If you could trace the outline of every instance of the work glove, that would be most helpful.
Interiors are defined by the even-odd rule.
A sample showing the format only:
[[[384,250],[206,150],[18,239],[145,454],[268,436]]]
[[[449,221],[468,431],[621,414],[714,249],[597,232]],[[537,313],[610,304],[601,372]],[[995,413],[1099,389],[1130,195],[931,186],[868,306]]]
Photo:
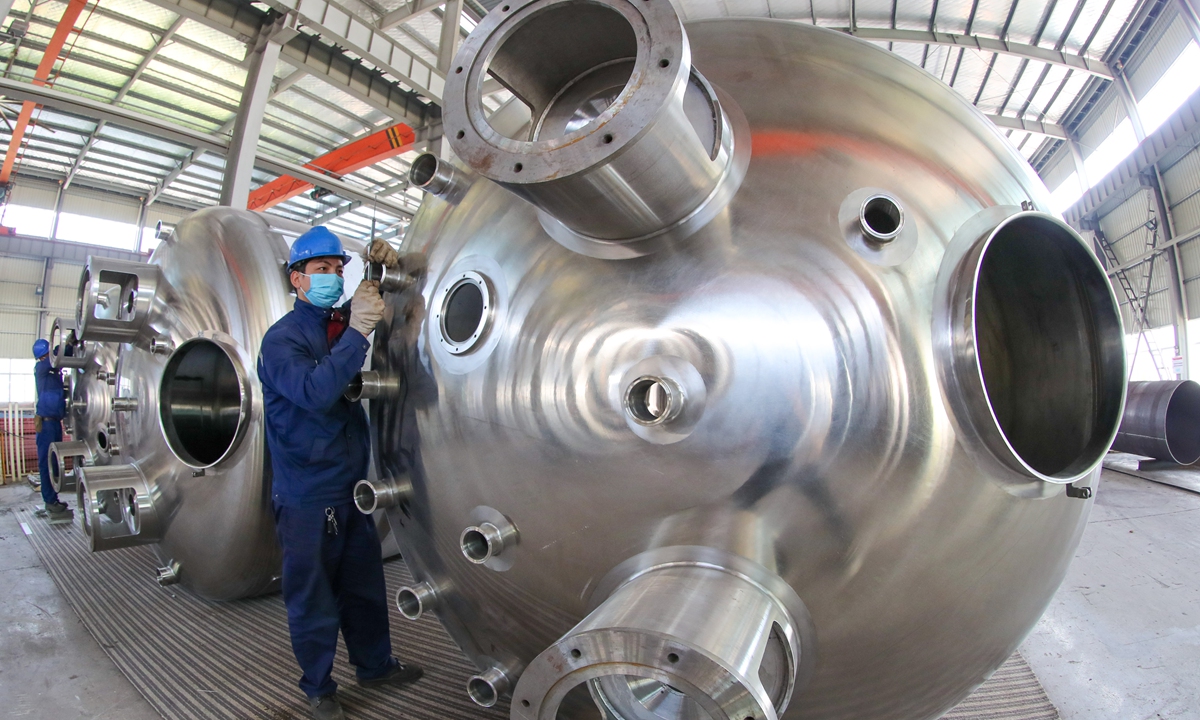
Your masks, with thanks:
[[[43,417],[35,415],[34,420],[34,425],[35,433],[41,433],[43,426]]]
[[[352,298],[349,325],[365,337],[371,333],[383,317],[385,306],[384,302],[378,291],[378,282],[364,280],[359,285]]]
[[[399,253],[388,243],[381,239],[376,239],[367,247],[366,258],[369,261],[381,264],[389,268],[396,267],[399,261],[400,257]]]

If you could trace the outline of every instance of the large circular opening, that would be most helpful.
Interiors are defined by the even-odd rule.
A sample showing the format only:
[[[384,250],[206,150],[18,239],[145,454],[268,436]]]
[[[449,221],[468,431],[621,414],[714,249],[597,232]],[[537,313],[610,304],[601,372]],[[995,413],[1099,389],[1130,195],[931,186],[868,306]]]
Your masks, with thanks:
[[[1179,464],[1190,465],[1200,459],[1200,384],[1192,382],[1184,382],[1179,385],[1172,394],[1166,410],[1166,441],[1170,454]]]
[[[207,339],[198,339],[182,344],[170,358],[163,374],[160,391],[160,414],[168,445],[183,462],[194,467],[205,467],[215,464],[230,451],[237,437],[242,417],[242,387],[234,362],[221,346]]]
[[[499,45],[485,71],[493,75],[529,109],[532,120],[530,137],[505,136],[520,140],[547,138],[538,132],[549,111],[556,106],[565,107],[564,119],[549,136],[556,137],[582,127],[577,121],[571,131],[565,129],[565,120],[579,113],[585,125],[603,112],[625,87],[631,77],[638,48],[634,29],[619,12],[595,3],[581,1],[560,4],[530,16],[509,32]],[[492,128],[501,134],[506,132],[498,124]]]
[[[1072,231],[1046,216],[1020,215],[994,232],[979,262],[974,301],[976,354],[991,411],[1009,446],[1026,466],[1049,478],[1072,479],[1100,462],[1118,427],[1125,380],[1121,327],[1107,278],[1095,259]]]

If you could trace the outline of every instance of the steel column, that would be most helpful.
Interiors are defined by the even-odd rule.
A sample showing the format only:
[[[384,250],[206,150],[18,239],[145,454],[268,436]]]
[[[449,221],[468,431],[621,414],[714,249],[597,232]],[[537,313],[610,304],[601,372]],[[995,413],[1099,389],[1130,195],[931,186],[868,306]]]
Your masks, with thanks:
[[[40,86],[45,85],[69,34],[73,31],[75,22],[86,5],[87,0],[70,0],[62,16],[35,72],[33,83]],[[13,130],[3,165],[0,169],[0,183],[8,183],[24,134],[31,119],[35,104],[31,102],[25,102]]]
[[[242,209],[246,208],[249,195],[258,143],[266,107],[270,94],[275,70],[281,50],[281,43],[273,37],[276,33],[272,29],[264,29],[250,55],[250,64],[246,84],[232,132],[232,138],[225,162],[225,169],[219,201],[221,205]]]
[[[444,74],[449,72],[450,66],[458,49],[461,33],[460,29],[462,12],[463,0],[447,0],[445,7],[442,22],[438,54],[438,70]]]
[[[1182,371],[1179,379],[1190,380],[1190,366],[1189,362],[1190,348],[1187,323],[1187,307],[1186,288],[1183,277],[1178,243],[1169,245],[1167,252],[1172,278],[1171,282],[1176,343],[1176,354],[1182,358]],[[1152,173],[1149,178],[1157,209],[1168,243],[1176,237],[1175,223],[1163,189],[1162,177],[1157,164],[1151,167]]]

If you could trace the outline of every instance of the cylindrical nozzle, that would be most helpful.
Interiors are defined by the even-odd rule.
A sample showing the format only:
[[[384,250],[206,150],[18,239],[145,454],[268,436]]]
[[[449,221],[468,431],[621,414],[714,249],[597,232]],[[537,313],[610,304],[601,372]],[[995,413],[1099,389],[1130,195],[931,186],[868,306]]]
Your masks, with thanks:
[[[398,609],[404,617],[410,620],[420,619],[424,613],[436,610],[439,604],[439,596],[436,588],[428,582],[424,582],[411,586],[400,587],[396,594],[396,603]]]
[[[501,697],[508,692],[511,684],[507,675],[501,668],[493,667],[469,679],[467,689],[470,699],[478,705],[487,708],[494,707]]]
[[[113,397],[110,405],[112,412],[131,412],[137,410],[138,406],[138,398],[134,397]]]
[[[171,559],[166,566],[157,568],[156,575],[156,580],[159,585],[164,587],[176,584],[181,580],[181,564],[177,561]]]
[[[80,368],[87,366],[88,358],[76,336],[76,323],[74,319],[57,317],[53,322],[50,333],[50,344],[52,348],[51,364],[55,369]]]
[[[81,276],[76,322],[78,340],[126,343],[135,343],[146,323],[160,282],[160,268],[156,265],[90,256]]]
[[[771,720],[781,717],[801,680],[801,654],[810,652],[811,631],[807,610],[783,580],[766,569],[741,558],[728,558],[733,564],[710,564],[714,558],[667,563],[637,572],[580,623],[541,654],[524,670],[513,694],[512,713],[514,720],[553,718],[567,693],[583,681],[605,717],[636,718],[645,717],[645,698],[659,695],[677,709],[670,717],[712,717]]]
[[[750,155],[749,127],[732,101],[711,86],[692,65],[688,38],[671,0],[513,0],[487,14],[465,42],[448,73],[444,97],[446,136],[457,154],[476,171],[539,208],[544,229],[562,244],[584,254],[605,258],[636,257],[694,233],[727,206],[744,178]],[[508,137],[491,124],[483,106],[484,83],[493,75],[529,109],[532,119],[528,136]]]
[[[366,479],[358,481],[355,486],[353,495],[355,504],[359,511],[365,514],[371,514],[377,510],[382,510],[397,507],[411,497],[412,487],[411,483],[407,475],[399,478],[372,481]]]
[[[364,370],[354,377],[344,392],[344,396],[353,403],[365,399],[372,399],[384,397],[395,397],[399,392],[399,377],[384,375],[376,371]]]
[[[110,465],[104,466],[76,468],[77,500],[83,514],[83,528],[93,552],[160,542],[162,529],[161,517],[156,506],[157,487],[149,484],[135,465]],[[102,510],[110,501],[114,492],[121,506],[121,521],[115,522]]]
[[[424,153],[416,158],[410,167],[409,178],[411,185],[429,194],[456,203],[469,187],[469,182],[464,174],[448,162],[431,153]]]
[[[52,487],[59,493],[75,491],[75,477],[74,470],[70,471],[66,470],[66,462],[68,458],[72,459],[74,468],[81,466],[84,459],[92,460],[93,454],[91,449],[85,441],[74,441],[64,442],[60,441],[49,445],[47,463],[51,478]]]

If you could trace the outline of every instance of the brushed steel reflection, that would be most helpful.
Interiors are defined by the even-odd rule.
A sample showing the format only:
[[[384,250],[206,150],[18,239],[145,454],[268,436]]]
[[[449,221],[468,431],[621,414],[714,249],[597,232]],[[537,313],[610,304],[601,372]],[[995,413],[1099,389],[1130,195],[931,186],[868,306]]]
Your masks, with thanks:
[[[403,380],[397,397],[370,406],[379,476],[412,482],[408,500],[388,513],[416,579],[438,589],[435,613],[482,673],[471,693],[520,691],[523,673],[635,575],[668,559],[732,556],[761,570],[760,585],[782,584],[802,601],[813,635],[799,646],[793,693],[782,716],[791,720],[918,720],[937,717],[968,695],[1013,652],[1058,588],[1083,530],[1091,502],[1067,496],[1066,483],[1096,487],[1100,459],[1115,433],[1124,397],[1124,362],[1116,303],[1093,257],[1072,251],[1079,238],[1045,214],[1050,195],[1032,170],[981,115],[936,79],[876,47],[832,32],[779,20],[713,20],[687,26],[693,66],[744,113],[754,146],[745,179],[725,210],[687,240],[641,257],[610,261],[575,252],[549,238],[534,207],[477,173],[455,204],[428,195],[401,249],[428,253],[428,275],[419,286],[386,295],[389,311],[376,334],[372,368]],[[954,278],[977,278],[990,256],[982,242],[1012,217],[1061,244],[1047,272],[1061,271],[1063,291],[1083,324],[1042,340],[1071,342],[1056,376],[1001,378],[1015,361],[974,355],[996,344],[966,327],[1005,332],[1004,312],[965,326],[969,305],[993,290],[957,292]],[[1017,446],[1004,464],[1005,417],[995,417],[1001,388],[1054,390],[1054,378],[1086,399],[1067,427],[1080,456],[1059,473],[1035,471]],[[488,279],[495,301],[488,329],[467,353],[449,353],[433,316],[447,287],[468,271]],[[503,547],[504,570],[472,563],[461,548],[464,528],[477,527],[479,507],[501,514],[520,530],[520,543]],[[658,425],[629,413],[630,384],[647,377],[669,379],[679,414]],[[865,238],[860,217],[864,202],[880,194],[898,203],[904,221],[893,238]],[[636,681],[628,691],[672,717],[687,717],[686,703]],[[566,695],[560,718],[598,717],[586,693],[581,704]],[[1031,352],[1049,352],[1036,334],[1016,334]],[[1015,291],[1041,292],[1037,276]],[[1060,296],[1049,294],[1045,306],[1061,309]],[[969,366],[981,379],[960,383]]]

